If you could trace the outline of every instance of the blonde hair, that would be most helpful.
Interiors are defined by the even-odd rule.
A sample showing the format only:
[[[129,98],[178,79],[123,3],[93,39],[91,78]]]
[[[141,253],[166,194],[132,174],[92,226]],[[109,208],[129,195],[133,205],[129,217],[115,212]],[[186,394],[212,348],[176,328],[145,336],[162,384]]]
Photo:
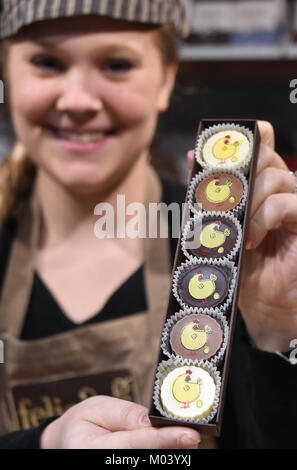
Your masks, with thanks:
[[[12,214],[17,210],[19,203],[27,197],[32,189],[36,174],[36,166],[28,156],[22,143],[18,142],[14,147],[10,155],[4,159],[0,167],[0,222],[4,221],[6,217]]]
[[[36,174],[36,166],[29,157],[24,146],[21,142],[17,142],[14,146],[10,154],[6,156],[0,165],[0,224],[4,221],[6,217],[14,213],[17,209],[21,201],[28,196],[33,186]],[[5,40],[0,45],[0,72],[5,84],[5,89],[8,89],[8,81],[5,72],[5,67],[10,40]]]
[[[24,146],[21,142],[17,142],[12,151],[3,161],[0,165],[0,223],[2,223],[6,217],[14,213],[24,198],[28,197],[32,189],[37,171],[37,166],[30,158]],[[178,60],[178,51],[179,41],[171,25],[164,25],[156,29],[156,40],[161,52],[163,63],[165,66]],[[8,89],[8,81],[5,75],[5,66],[9,44],[11,41],[8,39],[0,43],[0,72],[5,84],[5,88]]]

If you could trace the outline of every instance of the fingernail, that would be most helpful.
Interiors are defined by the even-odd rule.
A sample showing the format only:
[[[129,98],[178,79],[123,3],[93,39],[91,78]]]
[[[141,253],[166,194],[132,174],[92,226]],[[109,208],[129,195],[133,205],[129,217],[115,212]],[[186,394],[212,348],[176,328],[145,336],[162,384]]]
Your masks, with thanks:
[[[246,249],[249,250],[253,249],[252,248],[252,242],[248,242],[246,245]]]
[[[195,438],[191,435],[187,434],[183,434],[180,439],[180,443],[182,447],[187,447],[185,448],[197,446],[200,442],[200,438]]]
[[[142,415],[140,419],[142,425],[147,426],[151,425],[151,422],[150,421],[147,413],[146,413]]]

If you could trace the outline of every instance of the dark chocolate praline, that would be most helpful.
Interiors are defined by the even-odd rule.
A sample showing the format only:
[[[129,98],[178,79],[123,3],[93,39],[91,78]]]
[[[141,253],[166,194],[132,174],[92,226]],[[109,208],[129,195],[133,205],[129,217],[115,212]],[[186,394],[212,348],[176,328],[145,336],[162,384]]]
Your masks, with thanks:
[[[192,315],[187,315],[178,321],[171,330],[170,339],[170,344],[173,352],[185,359],[200,360],[206,360],[212,358],[217,353],[221,346],[223,339],[223,335],[221,326],[215,319],[208,315],[200,314],[190,314]]]
[[[202,224],[198,223],[192,224],[191,231],[186,241],[186,248],[195,256],[199,258],[204,257],[210,259],[222,258],[227,256],[233,249],[235,247],[238,236],[238,232],[237,228],[233,222],[225,217],[209,216],[207,217],[203,217]],[[193,244],[195,238],[196,248]]]
[[[216,266],[204,265],[198,265],[200,266],[190,267],[183,273],[179,276],[178,286],[179,296],[185,304],[194,307],[210,308],[222,304],[228,293],[229,287],[229,280],[227,275],[224,270]]]

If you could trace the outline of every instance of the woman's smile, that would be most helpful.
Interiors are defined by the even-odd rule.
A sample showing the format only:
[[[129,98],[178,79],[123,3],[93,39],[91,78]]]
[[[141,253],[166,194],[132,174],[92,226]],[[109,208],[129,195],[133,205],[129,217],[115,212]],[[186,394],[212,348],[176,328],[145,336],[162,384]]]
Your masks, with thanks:
[[[116,130],[102,130],[88,129],[90,130],[68,129],[59,128],[52,126],[46,127],[46,132],[49,136],[56,144],[70,152],[83,154],[92,152],[97,151],[110,141],[110,139],[116,135]]]

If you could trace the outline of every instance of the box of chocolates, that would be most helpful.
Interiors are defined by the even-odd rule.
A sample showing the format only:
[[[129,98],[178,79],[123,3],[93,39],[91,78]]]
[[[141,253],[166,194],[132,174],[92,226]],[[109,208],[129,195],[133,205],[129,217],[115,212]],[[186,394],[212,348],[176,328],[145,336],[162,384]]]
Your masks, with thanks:
[[[194,161],[187,193],[181,233],[175,257],[168,303],[160,343],[160,350],[156,366],[149,417],[155,427],[180,425],[192,427],[205,434],[216,436],[220,435],[235,325],[242,264],[247,236],[248,221],[255,178],[260,141],[259,129],[255,120],[224,119],[220,120],[203,119],[199,126]]]

